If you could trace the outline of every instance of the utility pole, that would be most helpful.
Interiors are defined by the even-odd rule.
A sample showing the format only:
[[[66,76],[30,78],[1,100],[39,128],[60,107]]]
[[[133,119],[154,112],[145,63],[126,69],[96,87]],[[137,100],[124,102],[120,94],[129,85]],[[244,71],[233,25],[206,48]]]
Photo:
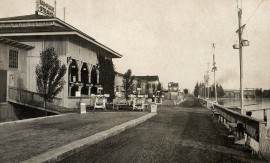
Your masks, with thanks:
[[[234,50],[235,49],[239,49],[239,53],[240,71],[240,102],[241,114],[245,114],[244,102],[244,98],[243,81],[244,76],[243,73],[243,54],[242,56],[243,49],[241,49],[245,46],[249,46],[249,41],[247,40],[242,39],[242,34],[246,24],[242,25],[242,9],[238,7],[238,28],[236,32],[237,34],[238,32],[238,45],[236,44],[233,45]]]
[[[216,80],[216,74],[215,73],[217,70],[215,59],[215,44],[214,43],[212,44],[213,50],[213,65],[212,69],[214,76],[214,82],[215,96],[215,102],[219,102],[217,100],[217,95]]]
[[[238,13],[238,23],[239,27],[238,29],[239,45],[239,53],[240,69],[240,94],[241,98],[240,103],[241,110],[241,114],[245,114],[243,101],[243,64],[242,49],[242,31],[241,26],[242,10],[243,9],[239,8]]]

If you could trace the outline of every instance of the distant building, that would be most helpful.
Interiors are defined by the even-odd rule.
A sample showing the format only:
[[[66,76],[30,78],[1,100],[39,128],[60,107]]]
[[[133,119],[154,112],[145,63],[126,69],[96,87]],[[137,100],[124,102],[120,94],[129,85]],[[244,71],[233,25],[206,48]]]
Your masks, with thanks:
[[[155,92],[158,88],[158,84],[161,82],[159,82],[159,78],[156,74],[155,76],[135,76],[134,81],[134,90],[138,89],[136,88],[141,88],[141,89],[140,93],[143,94],[148,94],[151,98],[154,92],[155,94]]]
[[[224,97],[227,98],[240,98],[240,90],[230,89],[225,89],[224,92],[225,93]],[[244,90],[244,98],[256,98],[256,88],[247,88],[245,89]]]
[[[165,98],[166,99],[173,100],[177,100],[179,96],[180,92],[179,85],[179,83],[175,82],[169,82],[168,85],[168,90],[165,94],[164,92]]]
[[[175,82],[169,82],[168,85],[168,91],[171,92],[178,92],[179,90],[179,84]]]

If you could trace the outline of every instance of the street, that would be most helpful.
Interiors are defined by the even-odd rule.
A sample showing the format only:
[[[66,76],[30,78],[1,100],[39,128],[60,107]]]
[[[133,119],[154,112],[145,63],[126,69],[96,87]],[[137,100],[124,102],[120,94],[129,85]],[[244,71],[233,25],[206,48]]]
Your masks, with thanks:
[[[169,106],[161,106],[157,116],[138,126],[90,147],[81,152],[62,160],[62,162],[115,162],[119,163],[134,162],[205,162],[207,163],[212,162],[267,162],[257,158],[246,151],[227,142],[227,132],[223,127],[212,120],[210,111],[200,107],[192,108],[188,108]]]

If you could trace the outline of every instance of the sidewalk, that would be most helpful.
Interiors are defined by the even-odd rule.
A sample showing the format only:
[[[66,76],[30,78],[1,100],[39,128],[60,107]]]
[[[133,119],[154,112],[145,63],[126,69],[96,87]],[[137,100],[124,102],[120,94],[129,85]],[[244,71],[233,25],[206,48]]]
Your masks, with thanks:
[[[68,114],[64,116],[42,119],[29,122],[18,123],[16,124],[11,124],[0,126],[0,162],[18,162],[32,158],[32,157],[45,152],[52,149],[57,148],[77,140],[82,139],[89,136],[94,134],[111,128],[115,126],[140,117],[148,113],[138,112],[93,112],[82,115],[78,114]]]

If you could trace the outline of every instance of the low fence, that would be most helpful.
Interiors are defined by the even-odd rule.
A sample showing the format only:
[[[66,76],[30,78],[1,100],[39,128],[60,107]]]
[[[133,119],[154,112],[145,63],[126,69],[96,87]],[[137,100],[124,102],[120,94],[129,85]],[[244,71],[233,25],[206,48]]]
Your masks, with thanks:
[[[8,101],[13,102],[24,104],[38,108],[42,108],[44,107],[44,103],[43,99],[40,95],[40,94],[26,90],[20,89],[13,87],[9,87],[8,90]],[[63,112],[72,112],[66,108],[62,107],[61,104],[62,99],[60,98],[56,98],[52,101],[54,102],[48,102],[47,104],[47,108],[45,108],[49,111],[58,112],[62,113]]]
[[[246,134],[245,140],[245,144],[249,146],[253,149],[254,152],[259,153],[263,155],[268,157],[270,154],[270,129],[268,125],[267,127],[267,122],[260,120],[254,118],[246,115],[243,115],[236,111],[234,111],[221,105],[208,101],[204,99],[199,99],[200,103],[204,106],[211,109],[213,113],[214,114],[218,115],[219,119],[220,120],[225,124],[223,125],[235,124],[234,127],[238,127],[240,125],[245,129],[243,130],[244,134]]]

